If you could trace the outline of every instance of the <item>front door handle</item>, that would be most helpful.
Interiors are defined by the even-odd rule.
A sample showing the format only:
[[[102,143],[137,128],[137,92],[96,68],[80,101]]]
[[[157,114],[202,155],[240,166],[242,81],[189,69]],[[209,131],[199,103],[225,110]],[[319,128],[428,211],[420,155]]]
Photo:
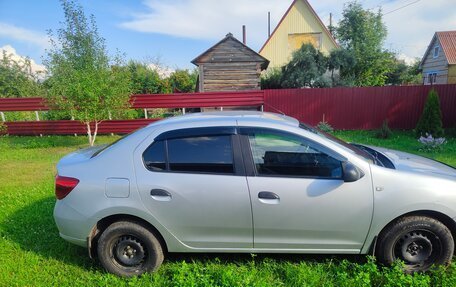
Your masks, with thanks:
[[[262,191],[258,193],[258,195],[259,201],[266,204],[276,204],[280,203],[280,197],[275,193],[266,191]]]
[[[152,189],[150,192],[151,197],[156,200],[159,201],[170,201],[172,198],[171,194],[167,191],[162,189]]]

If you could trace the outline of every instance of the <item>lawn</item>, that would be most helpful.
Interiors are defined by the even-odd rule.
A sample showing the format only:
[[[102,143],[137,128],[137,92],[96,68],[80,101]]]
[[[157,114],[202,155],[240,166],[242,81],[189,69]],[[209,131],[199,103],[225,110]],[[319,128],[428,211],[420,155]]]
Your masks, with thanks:
[[[220,255],[202,255],[174,254],[170,255],[156,274],[147,274],[138,278],[124,279],[105,273],[98,263],[89,259],[85,249],[69,244],[60,238],[52,217],[52,213],[55,200],[53,183],[56,162],[65,154],[87,145],[85,137],[0,137],[0,286],[456,286],[456,264],[425,274],[406,275],[402,273],[399,265],[389,268],[377,266],[373,260],[365,256],[317,256],[295,255],[252,255],[248,254]],[[395,132],[391,139],[375,139],[372,132],[360,132],[342,131],[335,134],[346,140],[373,145],[383,146],[425,155],[456,166],[456,139],[450,139],[442,151],[433,153],[419,153],[419,144],[410,133]],[[102,136],[97,140],[99,144],[114,141],[117,137]]]

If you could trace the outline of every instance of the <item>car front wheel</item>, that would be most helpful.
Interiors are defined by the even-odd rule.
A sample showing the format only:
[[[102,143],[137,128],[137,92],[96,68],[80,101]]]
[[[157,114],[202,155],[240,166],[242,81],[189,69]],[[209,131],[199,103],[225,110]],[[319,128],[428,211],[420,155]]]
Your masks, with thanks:
[[[376,254],[379,261],[384,264],[390,265],[397,260],[402,260],[405,265],[405,271],[410,273],[429,270],[434,265],[447,264],[451,261],[454,250],[454,241],[450,230],[444,224],[437,220],[426,216],[411,216],[398,219],[395,223],[388,225],[385,230],[381,232],[377,242]]]
[[[125,221],[112,223],[101,235],[98,241],[97,250],[98,258],[105,269],[109,272],[122,276],[129,277],[139,275],[145,272],[156,271],[163,261],[164,256],[161,244],[154,234],[141,224]]]

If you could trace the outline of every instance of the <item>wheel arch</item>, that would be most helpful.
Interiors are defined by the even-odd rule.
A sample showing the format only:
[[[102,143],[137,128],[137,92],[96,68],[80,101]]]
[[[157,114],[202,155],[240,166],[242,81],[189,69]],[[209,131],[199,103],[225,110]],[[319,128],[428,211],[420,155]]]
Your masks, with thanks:
[[[138,224],[143,226],[153,233],[157,238],[161,244],[164,252],[167,253],[168,249],[167,243],[161,233],[149,222],[140,217],[128,214],[114,214],[105,217],[99,220],[93,227],[87,239],[88,249],[89,254],[90,258],[94,258],[96,255],[96,250],[97,242],[99,237],[107,227],[116,222],[122,221],[126,221]]]
[[[450,231],[452,235],[454,241],[456,246],[456,222],[452,218],[445,214],[441,212],[432,210],[417,210],[415,211],[411,211],[398,216],[384,225],[382,229],[375,236],[370,245],[368,253],[374,255],[376,251],[376,241],[389,226],[393,224],[398,220],[405,217],[412,216],[427,216],[431,218],[435,219],[443,223]]]

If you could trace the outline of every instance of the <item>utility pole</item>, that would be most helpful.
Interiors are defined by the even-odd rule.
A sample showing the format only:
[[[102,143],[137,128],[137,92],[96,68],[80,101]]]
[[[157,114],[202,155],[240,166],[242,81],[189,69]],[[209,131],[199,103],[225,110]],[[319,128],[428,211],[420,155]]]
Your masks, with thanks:
[[[329,30],[330,34],[334,37],[334,28],[332,22],[332,13],[329,14],[330,18],[329,23],[330,21],[329,26]]]

